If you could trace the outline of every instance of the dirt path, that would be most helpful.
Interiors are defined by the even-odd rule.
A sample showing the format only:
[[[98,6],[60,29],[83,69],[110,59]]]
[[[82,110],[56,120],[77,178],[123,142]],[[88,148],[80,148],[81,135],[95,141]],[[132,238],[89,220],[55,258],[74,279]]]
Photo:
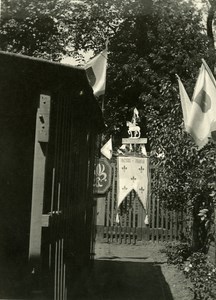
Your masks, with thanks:
[[[86,284],[83,288],[75,297],[76,300],[80,299],[93,300],[149,300],[193,300],[193,295],[189,288],[189,284],[182,274],[173,266],[167,265],[165,255],[160,252],[161,247],[156,244],[150,243],[143,245],[119,245],[102,243],[104,244],[97,244],[95,249],[96,257],[92,271],[89,276]]]

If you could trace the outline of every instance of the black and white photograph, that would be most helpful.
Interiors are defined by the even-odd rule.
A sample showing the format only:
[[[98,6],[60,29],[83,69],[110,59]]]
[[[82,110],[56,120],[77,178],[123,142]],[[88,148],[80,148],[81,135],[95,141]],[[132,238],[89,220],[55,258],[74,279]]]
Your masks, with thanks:
[[[216,300],[216,0],[0,0],[0,300]]]

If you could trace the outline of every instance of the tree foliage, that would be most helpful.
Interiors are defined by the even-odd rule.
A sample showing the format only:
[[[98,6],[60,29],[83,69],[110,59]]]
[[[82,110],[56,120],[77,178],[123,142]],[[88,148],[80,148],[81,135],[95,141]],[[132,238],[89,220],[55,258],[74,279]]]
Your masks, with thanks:
[[[196,216],[200,208],[210,207],[215,199],[215,154],[214,145],[210,143],[200,151],[197,150],[193,141],[183,130],[182,112],[175,73],[180,76],[191,97],[202,58],[206,60],[212,68],[215,59],[212,55],[212,36],[210,31],[213,19],[209,21],[207,28],[203,22],[203,15],[193,0],[93,0],[78,1],[64,0],[15,0],[3,0],[3,7],[0,33],[1,43],[1,49],[59,61],[65,55],[73,56],[81,61],[80,48],[85,51],[92,50],[96,53],[103,49],[108,37],[109,41],[108,70],[104,117],[107,124],[107,135],[112,134],[117,148],[120,143],[130,108],[135,106],[139,109],[142,119],[146,124],[144,130],[149,140],[149,148],[151,159],[151,163],[154,167],[154,192],[166,206],[172,209],[180,209],[188,205]],[[212,0],[209,7],[215,8]]]

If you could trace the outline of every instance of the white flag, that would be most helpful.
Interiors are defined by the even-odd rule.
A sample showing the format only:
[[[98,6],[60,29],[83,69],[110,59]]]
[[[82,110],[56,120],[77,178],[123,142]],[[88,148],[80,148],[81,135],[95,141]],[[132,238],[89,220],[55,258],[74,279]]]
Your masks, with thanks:
[[[112,139],[110,138],[106,144],[101,148],[101,152],[106,158],[111,159],[112,157]]]
[[[107,49],[105,49],[99,54],[88,62],[85,67],[86,72],[89,82],[93,89],[94,95],[98,97],[98,96],[103,95],[105,94],[106,80],[107,59]]]
[[[182,109],[184,122],[185,128],[185,130],[188,126],[188,122],[190,114],[192,104],[188,95],[178,75],[176,75],[178,80],[179,88],[180,97]]]
[[[212,73],[205,61],[203,59],[203,63],[200,69],[199,75],[196,84],[192,100],[192,105],[189,119],[188,124],[187,132],[191,134],[199,148],[201,148],[208,142],[208,138],[211,137],[216,141],[216,82]]]

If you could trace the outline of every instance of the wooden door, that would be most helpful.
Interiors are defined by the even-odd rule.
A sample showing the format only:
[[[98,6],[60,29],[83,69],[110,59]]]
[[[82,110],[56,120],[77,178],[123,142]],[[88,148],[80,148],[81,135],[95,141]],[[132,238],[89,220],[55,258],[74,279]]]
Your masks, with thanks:
[[[91,258],[93,210],[93,173],[96,133],[90,125],[88,120],[84,120],[82,114],[73,104],[73,94],[69,93],[58,93],[51,102],[50,109],[50,123],[47,141],[46,140],[40,141],[36,133],[35,150],[35,173],[33,185],[33,195],[32,216],[30,246],[30,259],[34,276],[34,281],[38,283],[37,289],[41,289],[49,299],[60,300],[70,299],[73,292],[73,287],[82,275],[82,273],[87,268]],[[43,117],[39,109],[37,121],[38,121],[36,128],[40,131],[40,118]]]

